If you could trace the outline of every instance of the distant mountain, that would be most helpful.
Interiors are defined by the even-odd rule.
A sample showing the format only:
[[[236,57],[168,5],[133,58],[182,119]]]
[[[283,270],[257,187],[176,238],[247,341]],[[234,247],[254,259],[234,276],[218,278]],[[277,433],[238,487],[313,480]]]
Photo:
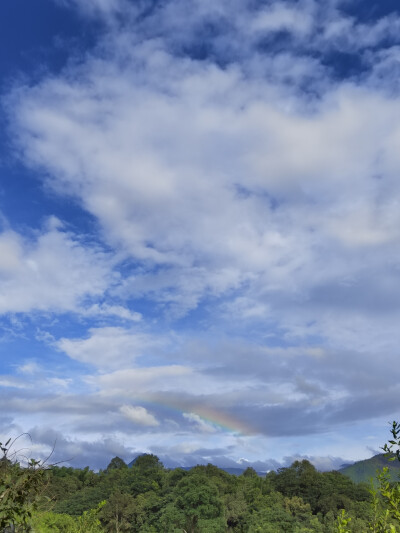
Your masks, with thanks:
[[[387,466],[391,473],[393,481],[399,479],[400,475],[400,462],[396,460],[392,461],[385,457],[385,454],[379,454],[369,459],[358,461],[352,464],[344,464],[338,471],[348,477],[356,483],[364,482],[369,484],[371,479],[373,479],[375,483],[377,470],[382,470],[383,467]],[[217,467],[232,475],[240,476],[246,470],[245,468],[231,467]],[[136,456],[128,465],[128,467],[132,467],[136,462],[139,457],[148,454],[144,453]],[[177,466],[169,469],[181,468],[187,471],[191,470],[194,466],[187,467]],[[261,477],[265,477],[266,473],[264,472],[256,472]]]
[[[372,478],[375,482],[377,470],[381,470],[384,466],[388,467],[391,473],[392,479],[398,479],[400,472],[400,462],[396,460],[395,461],[391,461],[383,454],[379,454],[369,459],[360,461],[359,461],[351,465],[345,465],[337,471],[347,476],[355,482],[357,483],[364,482],[369,483]]]
[[[222,467],[218,466],[219,469],[224,471],[232,475],[240,476],[246,469],[245,468],[229,467]],[[188,471],[195,467],[193,466],[189,467],[180,467],[184,470]],[[263,477],[265,477],[265,472],[256,472],[258,476]]]
[[[127,464],[128,467],[130,468],[136,463],[137,459],[143,455],[145,455],[144,453],[142,454],[137,455],[134,459]]]
[[[219,467],[218,468],[232,475],[234,475],[238,476],[242,474],[246,469],[247,468],[226,467],[226,468],[217,466]],[[128,467],[131,467],[136,463],[137,459],[143,455],[147,455],[144,453],[136,456],[132,461],[128,463]],[[187,471],[191,470],[195,466],[185,467],[177,466],[170,469],[181,468]],[[257,474],[261,477],[265,477],[265,472],[257,472]]]

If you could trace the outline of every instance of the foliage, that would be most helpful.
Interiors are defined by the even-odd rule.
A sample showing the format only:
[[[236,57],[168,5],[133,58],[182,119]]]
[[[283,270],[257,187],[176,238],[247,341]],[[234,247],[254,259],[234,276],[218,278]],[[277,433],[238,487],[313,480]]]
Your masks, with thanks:
[[[59,514],[47,511],[48,512],[37,513],[33,515],[32,522],[33,530],[38,533],[104,533],[99,518],[99,513],[106,503],[107,502],[101,502],[96,508],[84,512],[80,517],[76,518],[66,514]]]
[[[375,533],[398,533],[400,530],[400,483],[392,481],[389,468],[385,466],[376,474],[376,484],[372,483],[372,487],[370,491],[372,498],[372,506],[373,514],[372,518],[368,523],[368,531]],[[386,456],[391,462],[397,458],[400,462],[400,424],[394,421],[391,428],[392,438],[381,448],[386,452]],[[349,525],[351,518],[343,509],[337,521],[337,533],[349,533],[353,531]]]
[[[122,493],[119,491],[115,491],[109,498],[102,510],[101,517],[101,521],[104,526],[105,531],[119,533],[129,532],[131,529],[131,523],[135,513],[135,500],[130,494]]]
[[[101,533],[104,531],[101,526],[101,523],[99,519],[99,512],[106,503],[105,501],[100,502],[97,508],[84,511],[82,515],[78,518],[77,522],[77,526],[76,533]]]
[[[390,476],[387,468],[384,468],[378,475],[379,487],[379,491],[382,497],[385,506],[389,513],[395,520],[400,521],[400,485],[398,482],[394,483],[391,482]]]
[[[112,470],[124,469],[128,468],[128,467],[124,461],[120,458],[117,456],[112,459],[107,467],[106,472],[110,472]]]
[[[76,519],[69,515],[65,514],[59,514],[48,511],[35,513],[32,518],[32,524],[33,530],[42,533],[74,533],[77,528]]]
[[[262,478],[252,469],[248,469],[240,476],[231,475],[212,465],[197,466],[188,471],[182,469],[166,470],[156,456],[148,454],[137,458],[128,469],[121,460],[112,460],[108,468],[96,474],[90,471],[55,467],[51,471],[48,493],[59,495],[53,510],[79,518],[82,513],[96,507],[101,500],[107,501],[99,516],[103,530],[107,532],[146,533],[221,533],[225,532],[236,533],[255,532],[334,533],[338,510],[344,505],[352,520],[352,532],[363,533],[367,532],[367,523],[363,518],[367,513],[370,497],[366,489],[353,483],[350,479],[336,472],[319,473],[308,461],[297,461],[291,466]],[[66,490],[64,494],[59,489],[60,485]]]
[[[351,521],[351,516],[350,518],[344,509],[342,509],[341,512],[337,518],[337,533],[350,533],[351,531],[349,528],[349,524]]]
[[[28,459],[25,467],[21,466],[18,460],[19,456],[17,451],[13,451],[15,440],[12,443],[10,438],[5,444],[0,443],[0,448],[2,455],[0,459],[0,530],[10,527],[16,531],[21,530],[27,530],[32,516],[32,512],[36,509],[39,497],[44,487],[46,478],[46,467],[45,462],[32,459]]]
[[[382,448],[385,453],[390,456],[388,460],[393,461],[396,459],[400,462],[400,423],[393,421],[392,426],[390,431],[392,435],[392,439],[389,440]],[[394,455],[394,457],[391,456]]]
[[[396,475],[400,474],[400,462],[390,460],[396,458],[393,454],[389,457],[382,453],[365,460],[359,461],[354,464],[346,466],[340,469],[339,472],[350,478],[354,483],[361,483],[363,482],[369,485],[372,478],[376,487],[378,485],[378,481],[376,478],[376,471],[388,466],[388,468],[392,475]]]
[[[25,506],[31,510],[23,523],[24,512],[18,505],[13,520],[27,531],[30,523],[36,533],[226,533],[367,533],[397,533],[395,515],[400,508],[396,507],[397,489],[385,475],[381,478],[375,495],[338,472],[318,472],[309,461],[296,461],[290,466],[268,474],[263,479],[251,467],[238,476],[230,474],[212,465],[197,466],[188,471],[183,469],[167,470],[155,455],[145,454],[140,456],[128,467],[122,459],[114,457],[104,471],[94,472],[87,468],[81,469],[53,466],[45,472],[47,480],[36,495],[32,491]],[[27,476],[29,471],[15,462],[4,461],[4,469],[10,474],[13,468],[19,469],[19,475]]]
[[[371,491],[373,498],[374,518],[370,525],[370,530],[377,533],[395,533],[400,531],[400,485],[399,481],[393,482],[388,467],[384,467],[377,475],[378,486],[377,490],[373,489]],[[393,421],[390,432],[392,437],[382,448],[390,462],[396,459],[400,462],[400,424],[395,421]]]
[[[369,530],[374,533],[396,533],[396,529],[394,525],[390,523],[390,515],[389,510],[384,508],[378,490],[372,485],[371,493],[373,497],[373,517],[369,524]]]

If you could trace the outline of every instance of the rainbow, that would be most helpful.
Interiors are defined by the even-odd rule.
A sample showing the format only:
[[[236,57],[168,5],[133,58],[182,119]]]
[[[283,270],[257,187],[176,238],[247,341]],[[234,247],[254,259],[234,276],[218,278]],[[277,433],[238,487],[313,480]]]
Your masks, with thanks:
[[[203,420],[219,428],[224,431],[240,435],[251,435],[256,433],[255,429],[249,424],[219,409],[202,404],[191,402],[186,403],[181,400],[174,400],[170,398],[156,398],[152,397],[146,397],[136,398],[136,400],[147,405],[151,408],[151,406],[165,408],[173,411],[181,415],[185,413],[191,413],[197,415]]]
[[[207,406],[202,406],[198,405],[191,409],[191,411],[201,417],[202,419],[215,425],[226,431],[237,433],[241,435],[255,434],[255,430],[248,424],[230,415],[214,408]]]

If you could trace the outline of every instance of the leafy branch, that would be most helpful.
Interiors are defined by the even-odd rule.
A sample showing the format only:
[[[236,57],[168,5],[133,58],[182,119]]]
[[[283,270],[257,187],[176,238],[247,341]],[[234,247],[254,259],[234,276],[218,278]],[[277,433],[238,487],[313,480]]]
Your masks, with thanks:
[[[384,445],[381,449],[385,452],[387,457],[388,457],[389,461],[393,461],[396,459],[400,462],[400,423],[393,421],[392,426],[390,431],[392,435],[392,439],[391,439],[386,443]]]
[[[19,528],[27,531],[32,516],[32,512],[37,509],[37,502],[45,486],[46,479],[47,463],[53,452],[44,460],[38,460],[28,457],[22,453],[23,449],[15,450],[15,444],[19,438],[27,434],[22,434],[13,440],[9,439],[4,443],[0,442],[0,449],[1,453],[0,462],[0,530],[10,527],[17,532]],[[21,460],[25,465],[21,467]]]

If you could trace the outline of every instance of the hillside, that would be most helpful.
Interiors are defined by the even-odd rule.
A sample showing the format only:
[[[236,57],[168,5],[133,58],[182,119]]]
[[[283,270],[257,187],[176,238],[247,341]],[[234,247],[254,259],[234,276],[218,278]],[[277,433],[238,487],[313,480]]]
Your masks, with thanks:
[[[246,470],[246,468],[224,467],[217,467],[221,470],[229,474],[237,476],[242,475]],[[139,457],[145,456],[149,454],[144,453],[138,455],[131,461],[126,465],[130,468],[135,464]],[[191,470],[195,467],[200,465],[195,465],[187,467],[181,466],[183,467],[176,467],[189,472]],[[266,473],[267,472],[256,472],[258,476],[263,477],[265,477]],[[173,467],[172,470],[174,469]]]
[[[392,474],[392,479],[397,479],[400,474],[400,463],[397,461],[391,461],[383,454],[379,454],[369,459],[360,461],[359,461],[351,465],[348,465],[340,469],[339,472],[349,477],[353,482],[357,483],[364,482],[369,483],[371,479],[375,479],[377,470],[381,470],[385,466],[389,468]]]

